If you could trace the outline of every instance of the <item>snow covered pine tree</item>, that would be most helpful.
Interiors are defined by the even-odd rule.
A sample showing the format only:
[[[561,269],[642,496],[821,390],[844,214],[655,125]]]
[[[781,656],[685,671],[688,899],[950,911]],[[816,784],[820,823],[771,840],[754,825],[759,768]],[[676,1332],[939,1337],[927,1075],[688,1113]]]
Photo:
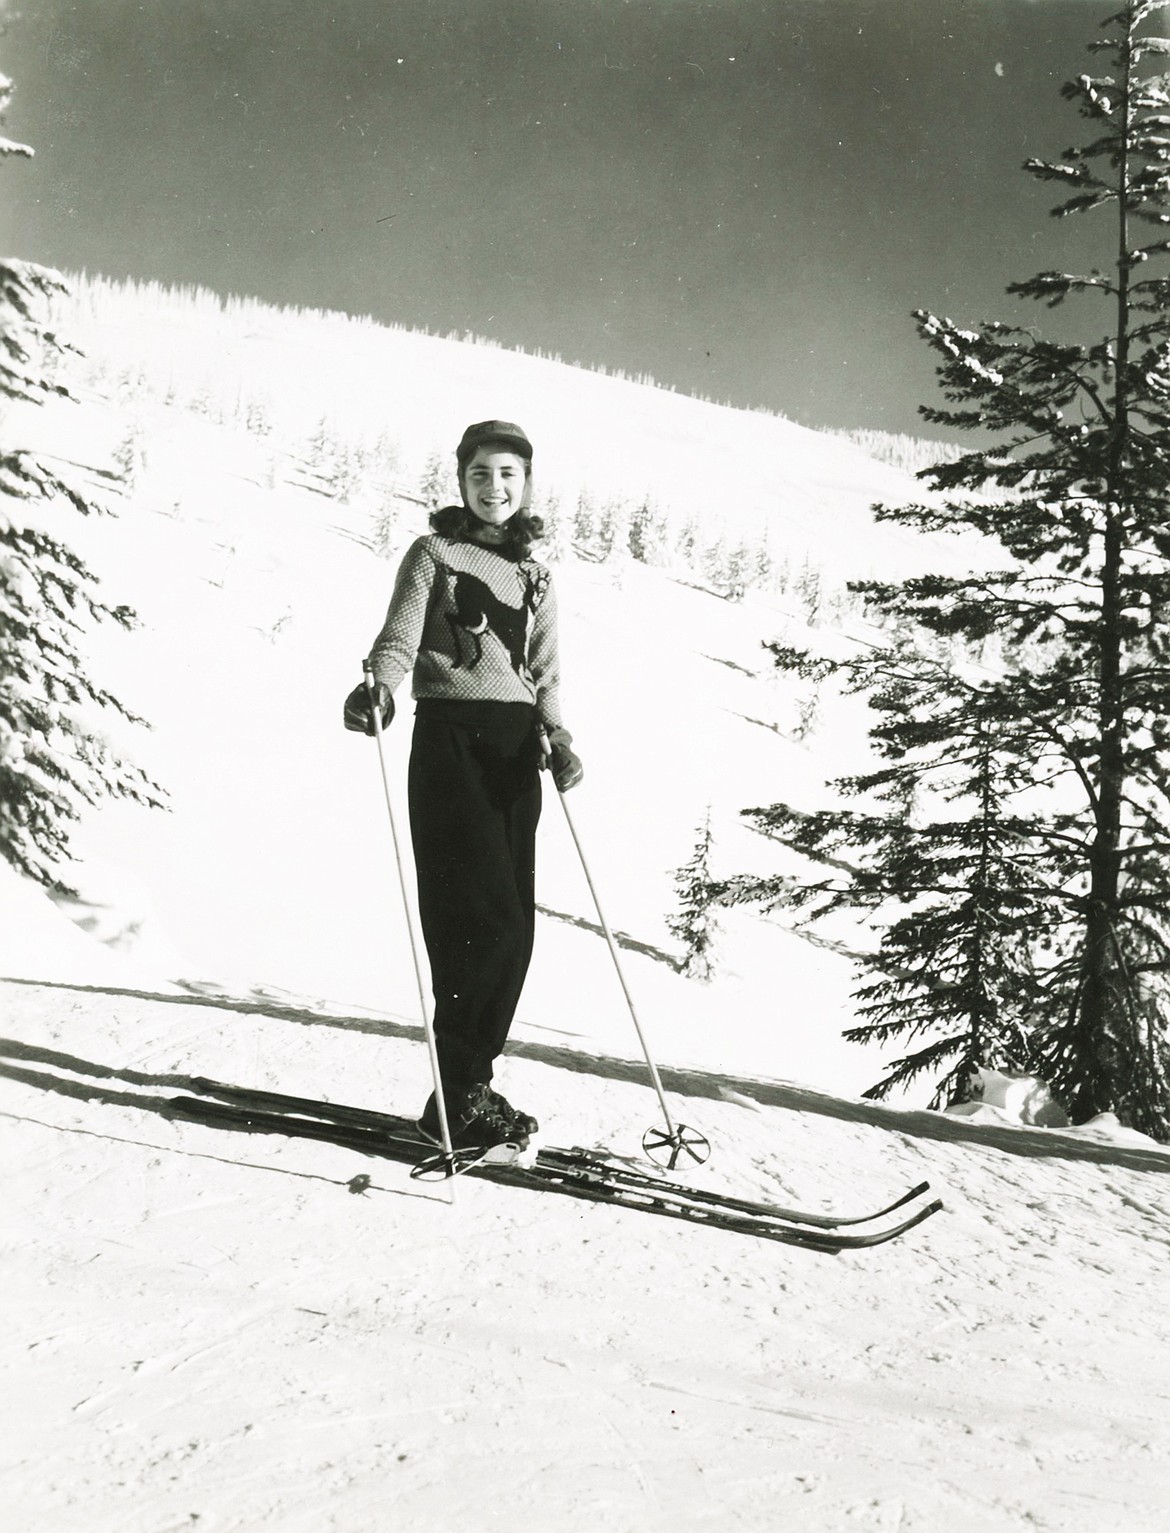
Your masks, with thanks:
[[[1158,272],[1170,251],[1170,91],[1161,72],[1170,42],[1149,32],[1167,0],[1133,0],[1105,20],[1091,47],[1109,73],[1080,76],[1062,88],[1088,125],[1088,142],[1054,162],[1030,159],[1024,169],[1069,194],[1052,213],[1110,218],[1105,268],[1082,276],[1049,269],[1006,290],[1056,309],[1075,296],[1107,308],[1099,340],[1043,339],[1034,326],[988,323],[970,329],[919,310],[918,331],[941,358],[938,373],[950,409],[921,409],[930,423],[989,434],[997,443],[920,472],[940,496],[928,504],[876,508],[880,517],[922,531],[974,529],[1003,548],[1003,569],[855,586],[896,637],[868,655],[838,663],[775,646],[778,664],[808,675],[836,675],[878,713],[870,737],[888,765],[838,785],[848,794],[870,797],[867,811],[805,814],[785,803],[745,812],[828,870],[794,895],[781,881],[737,879],[731,898],[796,901],[812,919],[848,907],[865,909],[885,933],[871,960],[855,1038],[934,1035],[870,1091],[879,1097],[919,1072],[951,1062],[937,1093],[954,1099],[970,1062],[1020,1066],[1048,1080],[1075,1122],[1105,1110],[1158,1139],[1170,1139],[1170,829],[1170,633],[1170,279]]]
[[[135,766],[126,763],[84,715],[106,709],[141,724],[114,696],[89,681],[79,653],[87,622],[111,620],[128,629],[135,619],[127,606],[109,606],[97,599],[95,575],[48,527],[66,506],[86,515],[98,509],[36,454],[0,440],[0,854],[20,872],[44,884],[61,884],[57,872],[68,856],[70,827],[78,820],[80,803],[96,803],[106,796],[127,797],[159,808],[163,791]],[[71,398],[66,386],[48,377],[48,359],[63,356],[69,349],[40,324],[39,313],[66,286],[58,273],[26,261],[0,258],[0,394],[6,426],[12,405],[41,405],[54,398]],[[30,147],[0,137],[0,157],[32,157]],[[11,81],[0,75],[0,122],[12,91]]]

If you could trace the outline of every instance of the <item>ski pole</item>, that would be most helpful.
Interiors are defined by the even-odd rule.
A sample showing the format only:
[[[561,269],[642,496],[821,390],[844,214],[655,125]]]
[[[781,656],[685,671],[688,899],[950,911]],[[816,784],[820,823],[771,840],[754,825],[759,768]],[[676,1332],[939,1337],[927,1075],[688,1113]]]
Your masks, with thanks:
[[[597,890],[565,793],[558,787],[557,792],[569,831],[578,855],[597,915],[649,1072],[664,1118],[665,1128],[651,1127],[643,1137],[643,1147],[650,1159],[673,1170],[684,1153],[701,1164],[709,1157],[711,1145],[702,1133],[685,1125],[676,1125],[671,1115],[660,1075],[650,1050],[621,962],[617,945],[605,916]],[[542,727],[541,742],[546,760],[551,758],[551,746],[547,732]],[[668,1152],[663,1160],[657,1152]]]
[[[370,706],[385,798],[390,824],[399,884],[417,985],[420,1010],[433,1076],[435,1098],[441,1133],[443,1159],[449,1176],[455,1173],[455,1160],[441,1076],[435,1033],[426,997],[419,946],[409,896],[391,791],[385,751],[381,714],[376,704],[373,673],[367,658],[363,663],[363,674]]]

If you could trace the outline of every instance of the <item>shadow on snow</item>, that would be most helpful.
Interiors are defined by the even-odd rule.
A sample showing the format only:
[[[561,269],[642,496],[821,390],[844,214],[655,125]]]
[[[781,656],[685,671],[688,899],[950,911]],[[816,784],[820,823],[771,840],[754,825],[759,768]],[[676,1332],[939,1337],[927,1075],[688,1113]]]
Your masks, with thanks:
[[[778,1108],[878,1128],[913,1138],[980,1145],[1018,1156],[1087,1161],[1145,1171],[1170,1172],[1170,1148],[1133,1146],[1088,1140],[1063,1130],[994,1125],[922,1109],[901,1109],[861,1099],[841,1098],[797,1083],[659,1065],[665,1090],[685,1097],[725,1101],[746,1098],[750,1104]],[[14,1040],[0,1040],[0,1073],[27,1084],[75,1096],[146,1108],[170,1116],[183,1116],[168,1097],[148,1097],[113,1086],[95,1087],[94,1081],[116,1082],[135,1087],[197,1091],[202,1078],[185,1075],[152,1075],[97,1064]],[[113,987],[1,978],[0,983],[48,990],[130,997],[161,1005],[202,1006],[244,1015],[255,1014],[304,1026],[322,1026],[380,1036],[420,1040],[423,1028],[384,1017],[335,1014],[275,1002],[269,998],[191,994],[175,995]],[[508,1055],[579,1074],[647,1086],[646,1066],[640,1061],[593,1054],[556,1045],[513,1040],[505,1048]],[[89,1078],[80,1082],[30,1069],[31,1064],[63,1069]]]

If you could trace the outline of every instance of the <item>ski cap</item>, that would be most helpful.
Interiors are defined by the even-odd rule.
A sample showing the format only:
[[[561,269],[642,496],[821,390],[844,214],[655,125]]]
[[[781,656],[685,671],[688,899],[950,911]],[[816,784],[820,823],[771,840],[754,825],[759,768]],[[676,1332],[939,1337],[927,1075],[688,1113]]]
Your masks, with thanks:
[[[533,448],[523,430],[514,423],[498,420],[489,420],[471,425],[465,431],[456,451],[457,462],[461,472],[477,449],[489,443],[504,446],[514,451],[530,464],[533,454]]]

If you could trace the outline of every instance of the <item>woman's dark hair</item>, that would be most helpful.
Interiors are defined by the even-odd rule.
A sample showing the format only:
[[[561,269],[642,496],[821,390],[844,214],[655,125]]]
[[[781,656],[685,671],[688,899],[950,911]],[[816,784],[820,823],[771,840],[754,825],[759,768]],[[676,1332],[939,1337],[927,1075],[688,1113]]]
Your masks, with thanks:
[[[518,512],[504,524],[505,537],[500,543],[489,545],[505,557],[519,562],[529,557],[533,546],[544,535],[543,521],[540,516],[525,510]],[[449,505],[435,510],[429,517],[431,529],[439,535],[462,541],[476,541],[473,535],[479,523],[473,512],[463,505]]]

